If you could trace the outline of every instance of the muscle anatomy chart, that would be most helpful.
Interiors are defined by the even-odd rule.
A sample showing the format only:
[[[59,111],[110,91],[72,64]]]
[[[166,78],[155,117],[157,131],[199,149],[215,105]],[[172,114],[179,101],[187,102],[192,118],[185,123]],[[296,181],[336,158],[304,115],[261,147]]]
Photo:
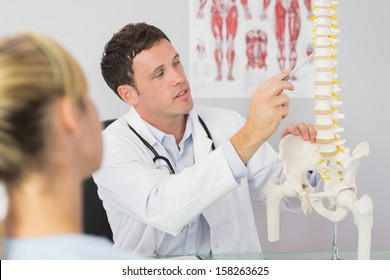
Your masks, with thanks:
[[[293,68],[313,52],[312,41],[312,32],[313,24],[309,19],[312,15],[311,0],[191,0],[189,4],[189,79],[191,83],[194,97],[226,98],[249,97],[256,88],[269,77],[284,69]],[[296,73],[292,79],[297,90],[290,95],[294,97],[311,97],[314,87],[313,65],[307,65]]]

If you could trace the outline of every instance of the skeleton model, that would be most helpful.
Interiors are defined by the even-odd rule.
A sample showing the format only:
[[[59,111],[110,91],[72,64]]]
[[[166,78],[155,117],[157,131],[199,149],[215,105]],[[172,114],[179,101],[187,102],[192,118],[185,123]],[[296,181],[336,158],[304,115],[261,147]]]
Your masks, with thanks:
[[[306,215],[310,214],[312,209],[333,222],[342,221],[346,216],[349,209],[352,213],[358,230],[358,259],[370,259],[371,233],[373,221],[373,207],[371,198],[365,194],[357,200],[356,174],[361,161],[369,152],[369,147],[366,142],[360,143],[353,151],[351,156],[349,149],[344,148],[344,142],[337,133],[343,131],[339,124],[338,120],[345,117],[338,112],[340,90],[335,68],[337,55],[337,51],[334,45],[338,41],[336,36],[339,31],[337,25],[336,7],[338,0],[317,0],[312,9],[314,13],[313,21],[317,24],[313,31],[314,35],[315,63],[316,78],[315,82],[316,90],[314,95],[317,138],[316,143],[305,142],[299,137],[290,135],[281,140],[279,148],[280,157],[283,162],[286,181],[278,185],[273,180],[269,182],[266,188],[267,198],[267,211],[268,237],[269,241],[277,241],[279,237],[279,206],[284,197],[300,197],[302,209]],[[314,188],[310,187],[307,177],[309,170],[320,174],[323,181],[323,189],[316,192]],[[324,199],[328,199],[328,206],[324,206]]]

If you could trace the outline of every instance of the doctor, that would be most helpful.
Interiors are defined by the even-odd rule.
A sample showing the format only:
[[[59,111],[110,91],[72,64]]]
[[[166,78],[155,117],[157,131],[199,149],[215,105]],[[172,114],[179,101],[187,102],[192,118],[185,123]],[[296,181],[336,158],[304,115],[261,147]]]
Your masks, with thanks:
[[[260,253],[261,249],[250,199],[265,202],[263,189],[269,178],[282,178],[282,166],[278,159],[278,155],[266,141],[274,133],[281,121],[288,113],[288,98],[284,91],[293,89],[293,84],[282,80],[290,71],[283,71],[268,80],[253,92],[247,120],[234,111],[217,108],[194,107],[190,87],[178,54],[165,34],[159,28],[143,23],[128,25],[115,34],[105,47],[101,65],[103,77],[111,89],[125,102],[131,106],[130,111],[110,125],[103,133],[105,149],[102,168],[94,176],[112,229],[115,246],[145,255],[175,255],[217,253]],[[316,133],[312,125],[301,124],[287,126],[281,137],[291,133],[314,143]],[[283,206],[297,211],[301,206],[287,203]]]

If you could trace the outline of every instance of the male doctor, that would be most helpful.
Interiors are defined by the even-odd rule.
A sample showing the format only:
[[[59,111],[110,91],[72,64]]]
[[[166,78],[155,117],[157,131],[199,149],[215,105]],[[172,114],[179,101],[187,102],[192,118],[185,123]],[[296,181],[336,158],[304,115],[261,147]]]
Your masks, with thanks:
[[[252,208],[251,199],[262,202],[266,201],[263,188],[270,178],[283,178],[282,167],[277,154],[266,141],[274,133],[282,119],[288,115],[288,98],[284,91],[295,89],[289,81],[281,81],[290,71],[283,71],[269,79],[260,87],[253,92],[247,120],[234,111],[217,108],[194,107],[190,87],[178,54],[165,34],[158,28],[144,23],[128,24],[114,35],[105,47],[101,64],[102,74],[109,87],[125,102],[131,106],[129,112],[112,123],[104,132],[105,153],[101,170],[94,174],[100,197],[103,201],[113,233],[114,245],[140,254],[165,256],[169,255],[239,253],[260,253],[261,249]],[[282,137],[291,133],[309,141],[315,142],[316,132],[312,125],[301,124],[288,126],[282,133]],[[295,206],[296,211],[300,206],[286,203],[283,207]]]

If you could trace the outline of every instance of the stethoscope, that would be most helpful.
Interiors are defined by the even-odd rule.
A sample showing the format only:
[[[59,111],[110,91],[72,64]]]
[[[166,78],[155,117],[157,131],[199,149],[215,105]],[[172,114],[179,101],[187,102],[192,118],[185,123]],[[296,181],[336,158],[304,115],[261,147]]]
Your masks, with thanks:
[[[154,156],[153,160],[154,164],[157,160],[161,160],[165,161],[168,166],[169,169],[171,174],[175,174],[175,171],[172,165],[169,160],[165,157],[164,156],[160,156],[154,148],[138,133],[137,132],[133,127],[128,124],[129,127],[142,142],[153,154]],[[215,147],[214,142],[208,129],[206,125],[200,116],[198,114],[198,118],[202,126],[206,133],[208,138],[212,141],[212,150],[215,150]]]

